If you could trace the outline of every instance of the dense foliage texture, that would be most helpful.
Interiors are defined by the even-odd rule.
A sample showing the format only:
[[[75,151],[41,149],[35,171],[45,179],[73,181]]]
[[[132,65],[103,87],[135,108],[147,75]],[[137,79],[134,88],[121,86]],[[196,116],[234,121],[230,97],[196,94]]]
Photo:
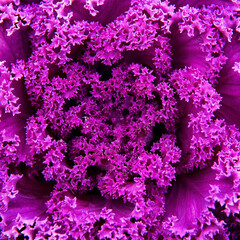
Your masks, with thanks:
[[[148,0],[1,0],[0,5],[0,214],[0,239],[59,240],[106,240],[110,239],[129,240],[181,240],[211,240],[240,239],[240,35],[240,3],[236,0],[178,0],[174,1]]]

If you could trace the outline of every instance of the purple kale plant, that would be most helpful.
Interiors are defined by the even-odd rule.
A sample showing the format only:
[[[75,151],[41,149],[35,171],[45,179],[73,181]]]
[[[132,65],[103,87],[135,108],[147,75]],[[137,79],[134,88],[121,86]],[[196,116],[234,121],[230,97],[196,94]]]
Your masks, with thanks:
[[[0,0],[0,240],[158,240],[240,240],[240,2],[235,0],[43,0]]]

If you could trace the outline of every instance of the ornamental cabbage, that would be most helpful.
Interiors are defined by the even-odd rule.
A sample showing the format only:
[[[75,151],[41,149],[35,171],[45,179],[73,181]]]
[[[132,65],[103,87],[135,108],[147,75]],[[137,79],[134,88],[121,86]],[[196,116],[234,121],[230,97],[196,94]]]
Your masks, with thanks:
[[[209,240],[240,239],[240,33],[240,4],[238,0],[194,1],[180,0],[1,0],[0,6],[0,239],[58,240],[106,240],[110,239],[123,240],[181,240]]]

